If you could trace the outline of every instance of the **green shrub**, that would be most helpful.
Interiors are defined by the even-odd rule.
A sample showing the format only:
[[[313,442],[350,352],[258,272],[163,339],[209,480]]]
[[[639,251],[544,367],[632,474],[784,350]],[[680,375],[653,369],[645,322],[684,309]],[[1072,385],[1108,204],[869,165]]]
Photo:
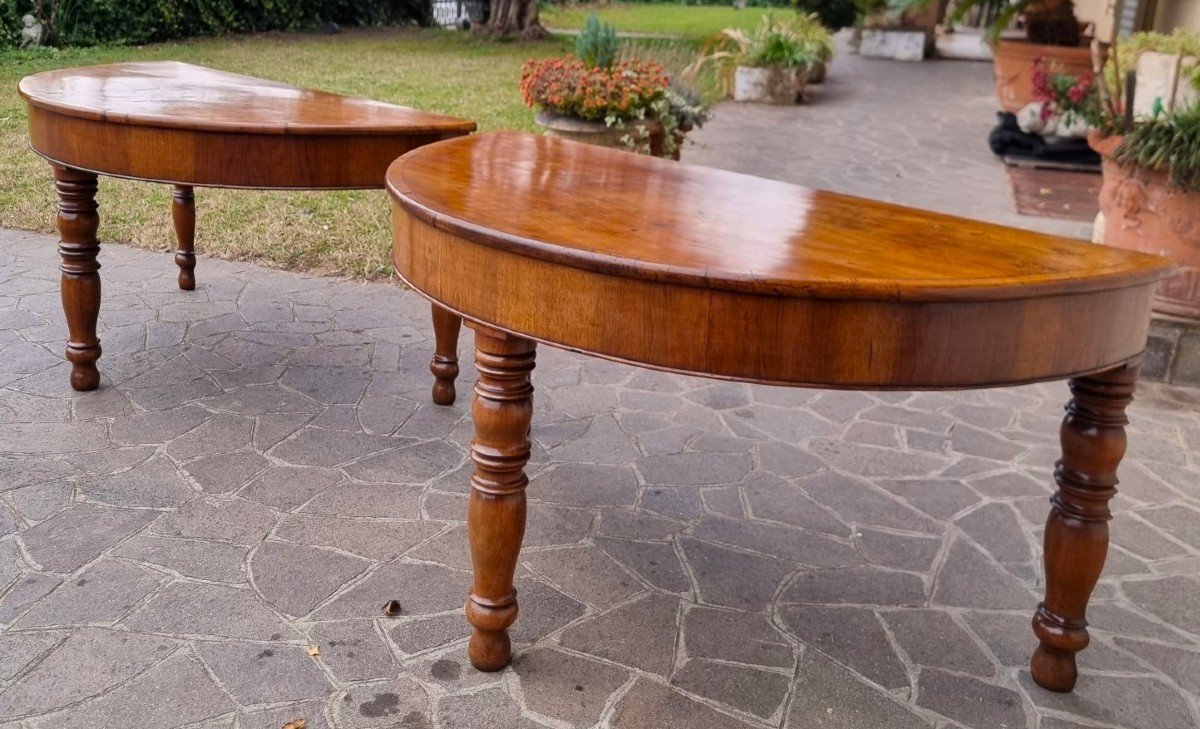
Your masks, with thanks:
[[[601,23],[597,14],[594,10],[587,17],[580,35],[576,38],[575,49],[575,55],[590,68],[610,68],[615,61],[619,51],[619,44],[615,29],[610,25]]]
[[[800,14],[816,14],[825,27],[834,31],[854,25],[857,17],[857,7],[854,0],[792,0],[792,4]]]
[[[1114,159],[1118,164],[1152,170],[1165,169],[1168,173],[1170,184],[1177,188],[1189,191],[1200,191],[1200,105],[1170,114],[1160,115],[1149,121],[1138,124],[1126,134],[1123,142],[1114,154]]]
[[[43,0],[42,20],[47,30],[47,42],[53,45],[80,46],[103,44],[139,44],[186,37],[214,35],[222,33],[312,29],[327,21],[349,26],[392,24],[412,22],[427,25],[432,23],[432,0]],[[0,0],[0,46],[12,46],[19,42],[22,15],[33,11],[33,0]],[[49,20],[53,7],[53,24]]]
[[[1170,34],[1155,32],[1138,32],[1120,39],[1117,45],[1117,59],[1121,73],[1136,70],[1138,59],[1143,52],[1150,51],[1196,57],[1200,57],[1200,33],[1178,27]],[[1111,88],[1116,86],[1115,76],[1117,65],[1110,62],[1105,67],[1107,79]],[[1200,68],[1193,71],[1190,82],[1200,89]]]
[[[0,48],[13,47],[19,44],[22,25],[21,17],[29,11],[28,0],[0,0]]]

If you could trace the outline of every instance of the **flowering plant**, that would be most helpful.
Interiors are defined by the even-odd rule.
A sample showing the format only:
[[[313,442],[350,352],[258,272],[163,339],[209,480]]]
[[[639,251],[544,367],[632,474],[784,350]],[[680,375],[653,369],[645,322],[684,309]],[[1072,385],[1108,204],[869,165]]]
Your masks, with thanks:
[[[660,64],[636,60],[621,60],[606,68],[590,67],[578,58],[569,55],[565,57],[526,61],[521,70],[520,90],[527,107],[539,107],[548,112],[590,120],[608,120],[612,123],[644,118],[646,110],[655,102],[665,97],[669,80]]]
[[[1042,103],[1040,113],[1043,123],[1056,113],[1067,124],[1084,123],[1095,124],[1101,109],[1093,74],[1088,72],[1078,76],[1058,71],[1043,57],[1039,56],[1032,63],[1031,79],[1034,99]]]

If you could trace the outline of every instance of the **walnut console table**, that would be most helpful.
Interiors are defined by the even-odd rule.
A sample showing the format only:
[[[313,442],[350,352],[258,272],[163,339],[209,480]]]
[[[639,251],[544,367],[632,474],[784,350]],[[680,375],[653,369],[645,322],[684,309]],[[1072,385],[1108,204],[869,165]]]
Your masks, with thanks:
[[[52,164],[56,180],[62,278],[61,293],[70,335],[65,356],[73,364],[70,382],[75,390],[92,390],[100,384],[96,362],[102,353],[96,331],[101,295],[96,191],[99,174],[175,185],[171,212],[178,243],[179,287],[194,290],[194,186],[266,189],[347,189],[382,188],[386,167],[398,156],[421,145],[474,132],[474,122],[384,103],[338,95],[176,62],[146,62],[56,70],[24,78],[18,87],[29,108],[30,146]],[[439,353],[449,351],[452,356],[436,356],[431,369],[450,384],[435,388],[435,400],[452,403],[457,362],[452,355],[457,340],[459,319],[434,307]]]
[[[1045,537],[1046,594],[1032,621],[1040,645],[1032,657],[1032,676],[1048,690],[1070,691],[1076,680],[1075,654],[1089,644],[1084,612],[1106,557],[1110,498],[1115,494],[1115,471],[1125,449],[1125,408],[1132,398],[1156,283],[1172,270],[1165,259],[555,139],[500,132],[451,140],[414,150],[387,171],[394,212],[394,262],[401,277],[431,301],[466,318],[475,332],[474,440],[468,523],[475,578],[465,611],[474,629],[468,652],[475,667],[495,671],[510,662],[508,628],[518,615],[513,577],[524,532],[535,341],[655,369],[777,385],[864,389],[978,388],[1068,378],[1072,396],[1061,431],[1062,451]]]

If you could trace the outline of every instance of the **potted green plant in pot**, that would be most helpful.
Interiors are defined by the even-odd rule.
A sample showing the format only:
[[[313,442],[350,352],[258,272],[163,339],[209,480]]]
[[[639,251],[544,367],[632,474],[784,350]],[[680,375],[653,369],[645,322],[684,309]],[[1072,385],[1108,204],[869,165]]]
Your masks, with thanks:
[[[677,159],[684,134],[707,119],[708,107],[683,88],[675,85],[660,63],[634,57],[618,58],[620,50],[612,27],[600,25],[593,12],[577,41],[576,55],[528,61],[522,67],[520,89],[527,106],[538,109],[535,119],[548,135],[598,145]]]
[[[526,61],[522,69],[520,88],[526,105],[538,109],[535,120],[549,135],[606,147],[623,148],[630,146],[628,140],[634,137],[648,139],[650,145],[661,144],[662,131],[656,120],[646,117],[653,103],[664,97],[669,82],[657,64],[625,61],[607,68],[589,67],[577,57],[568,57]]]
[[[792,104],[802,101],[810,73],[819,68],[823,76],[825,67],[833,57],[834,47],[831,36],[815,14],[801,14],[788,18],[778,19],[769,14],[764,16],[755,30],[750,32],[737,28],[727,28],[709,43],[698,64],[714,63],[734,101]]]
[[[827,57],[809,69],[808,84],[820,84],[825,80],[826,68],[834,53],[833,33],[855,24],[859,18],[855,0],[790,0],[798,15],[804,16],[815,40],[827,49]]]
[[[1076,18],[1072,0],[1016,0],[1005,5],[1003,10],[989,27],[987,37],[994,43],[993,52],[995,91],[1002,109],[1014,114],[1033,100],[1032,63],[1034,59],[1043,58],[1069,73],[1081,74],[1091,70],[1090,38],[1083,36],[1080,21]],[[1023,17],[1024,37],[1006,37],[1000,33],[1018,16]],[[970,0],[956,7],[956,16],[966,12],[964,5],[977,4],[984,0]]]
[[[662,67],[669,81],[666,92],[663,97],[652,102],[645,116],[657,121],[663,132],[661,156],[679,159],[688,133],[702,126],[711,116],[711,106],[706,100],[702,87],[711,95],[716,92],[715,79],[710,77],[700,78],[696,72],[697,50],[689,42],[672,39],[638,39],[623,42],[617,61],[651,61]]]
[[[1094,124],[1088,143],[1101,155],[1103,176],[1096,240],[1108,245],[1164,255],[1178,263],[1179,272],[1159,285],[1153,305],[1159,312],[1200,319],[1200,69],[1200,34],[1178,32],[1172,36],[1144,33],[1121,41],[1115,54],[1110,54],[1097,84]],[[1122,70],[1136,67],[1132,90],[1124,80]],[[1167,83],[1161,80],[1166,68]]]
[[[835,54],[836,48],[833,38],[833,33],[818,13],[799,13],[790,20],[789,24],[793,32],[805,46],[813,59],[808,62],[806,81],[810,84],[821,84],[826,80],[828,66]]]
[[[905,0],[901,3],[894,0],[855,0],[858,13],[856,37],[857,52],[864,57],[908,61],[922,61],[933,46],[935,30],[942,4],[941,0]]]

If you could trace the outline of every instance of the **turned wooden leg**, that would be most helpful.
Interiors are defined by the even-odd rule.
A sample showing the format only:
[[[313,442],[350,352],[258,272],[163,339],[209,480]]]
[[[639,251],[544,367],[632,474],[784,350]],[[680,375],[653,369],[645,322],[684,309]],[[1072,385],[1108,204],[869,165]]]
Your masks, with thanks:
[[[475,435],[469,450],[476,469],[472,476],[467,519],[474,574],[472,590],[466,605],[466,616],[474,629],[468,652],[471,663],[482,671],[495,671],[507,666],[511,657],[511,645],[507,630],[519,614],[513,580],[525,528],[527,478],[524,469],[530,454],[529,433],[533,406],[530,374],[535,365],[535,343],[475,325],[475,360],[479,375],[472,404]]]
[[[100,265],[96,258],[100,248],[97,236],[99,221],[96,198],[98,178],[95,174],[56,165],[54,169],[58,199],[57,225],[60,235],[61,298],[69,333],[65,357],[73,364],[69,382],[76,391],[94,390],[99,385],[99,374],[95,363],[102,354],[96,330],[101,297]]]
[[[1138,373],[1136,362],[1109,371],[1068,381],[1072,396],[1060,431],[1062,455],[1054,474],[1059,489],[1053,497],[1044,536],[1045,598],[1032,618],[1033,629],[1040,643],[1031,660],[1032,677],[1041,687],[1061,693],[1073,690],[1077,676],[1075,655],[1089,644],[1085,609],[1104,565],[1108,544],[1109,501],[1116,493],[1116,471],[1126,448],[1126,407],[1132,400]]]
[[[195,208],[193,187],[184,185],[176,185],[173,192],[172,215],[173,224],[178,246],[175,255],[175,262],[179,268],[178,283],[180,289],[190,291],[195,289],[194,269],[195,265],[194,245],[195,237]]]
[[[430,370],[435,379],[432,391],[432,400],[439,405],[452,405],[456,398],[455,381],[459,373],[457,350],[458,340],[463,318],[434,303],[432,307],[432,317],[435,334],[435,352],[430,365]]]

